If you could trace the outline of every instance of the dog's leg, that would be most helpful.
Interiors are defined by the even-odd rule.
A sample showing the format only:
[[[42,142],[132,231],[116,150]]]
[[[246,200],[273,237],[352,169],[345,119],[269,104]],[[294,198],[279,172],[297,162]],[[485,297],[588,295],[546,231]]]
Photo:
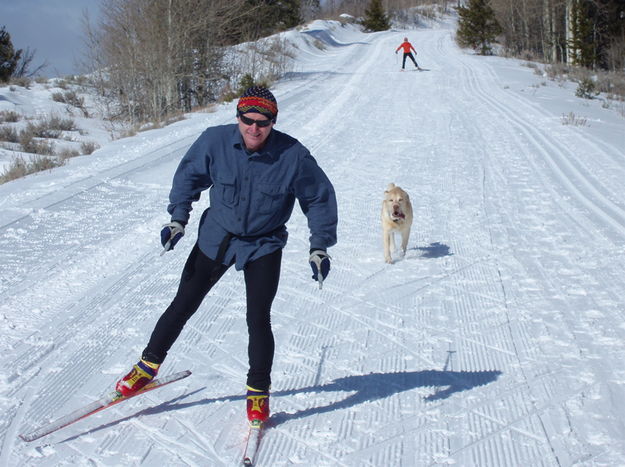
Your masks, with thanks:
[[[383,240],[384,252],[384,256],[386,263],[392,264],[392,262],[390,244],[392,237],[392,233],[390,232],[383,232]]]
[[[405,256],[409,239],[410,233],[410,227],[402,231],[402,247],[403,255]]]

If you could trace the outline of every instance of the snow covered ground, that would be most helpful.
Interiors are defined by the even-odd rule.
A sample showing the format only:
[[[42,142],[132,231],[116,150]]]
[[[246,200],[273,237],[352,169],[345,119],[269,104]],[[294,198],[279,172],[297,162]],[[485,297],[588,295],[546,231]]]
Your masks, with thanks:
[[[519,466],[624,465],[625,449],[625,119],[616,107],[574,97],[575,84],[548,81],[518,60],[474,56],[456,48],[451,23],[416,30],[363,34],[350,26],[318,22],[298,34],[296,70],[274,87],[281,108],[277,128],[292,134],[308,146],[334,182],[339,202],[339,244],[330,250],[334,267],[321,292],[310,278],[306,221],[298,209],[290,222],[281,283],[273,311],[277,349],[273,375],[272,422],[258,452],[258,466],[419,466],[432,465]],[[243,397],[246,368],[245,301],[241,274],[230,271],[207,298],[172,349],[161,375],[191,368],[192,377],[117,406],[29,444],[17,437],[92,401],[108,391],[138,357],[156,321],[172,297],[207,197],[198,202],[187,235],[173,253],[160,256],[159,230],[165,221],[168,190],[178,160],[204,127],[234,121],[234,102],[208,114],[194,114],[184,121],[106,145],[92,155],[71,159],[66,166],[0,186],[0,466],[116,466],[121,465],[228,466],[240,463],[246,429]],[[409,191],[416,215],[407,255],[390,266],[383,261],[379,215],[382,193],[390,181]],[[399,57],[393,53],[406,34],[415,45],[423,72],[400,71]],[[587,124],[565,124],[571,112]]]

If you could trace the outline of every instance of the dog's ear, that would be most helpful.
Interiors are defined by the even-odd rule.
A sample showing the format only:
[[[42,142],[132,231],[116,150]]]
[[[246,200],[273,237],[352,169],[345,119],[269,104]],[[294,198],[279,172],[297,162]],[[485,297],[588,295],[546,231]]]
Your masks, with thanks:
[[[387,188],[386,192],[390,191],[395,188],[395,184],[394,183],[390,183],[387,187]]]

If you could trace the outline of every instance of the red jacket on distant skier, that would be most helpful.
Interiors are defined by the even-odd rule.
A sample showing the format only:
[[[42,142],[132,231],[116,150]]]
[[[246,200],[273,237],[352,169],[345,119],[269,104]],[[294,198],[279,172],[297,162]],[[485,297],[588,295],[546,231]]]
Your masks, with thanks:
[[[406,69],[405,68],[406,58],[410,58],[413,63],[417,69],[420,69],[411,51],[417,52],[409,41],[407,37],[406,37],[401,45],[395,51],[396,55],[400,49],[403,49],[403,53],[402,70]]]
[[[416,51],[410,42],[408,42],[407,38],[405,38],[403,43],[396,49],[396,52],[400,50],[402,48],[405,54],[409,54],[411,51],[411,50],[415,52],[416,55]]]

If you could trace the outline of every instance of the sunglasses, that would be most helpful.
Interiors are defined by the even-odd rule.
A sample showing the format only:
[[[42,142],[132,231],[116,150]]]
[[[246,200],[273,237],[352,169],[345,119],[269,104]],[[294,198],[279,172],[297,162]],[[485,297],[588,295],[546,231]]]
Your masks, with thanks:
[[[245,116],[246,115],[240,114],[239,113],[239,117],[244,124],[248,126],[253,126],[251,125],[256,124],[258,127],[263,128],[268,127],[273,121],[272,119],[262,120],[255,120]]]

